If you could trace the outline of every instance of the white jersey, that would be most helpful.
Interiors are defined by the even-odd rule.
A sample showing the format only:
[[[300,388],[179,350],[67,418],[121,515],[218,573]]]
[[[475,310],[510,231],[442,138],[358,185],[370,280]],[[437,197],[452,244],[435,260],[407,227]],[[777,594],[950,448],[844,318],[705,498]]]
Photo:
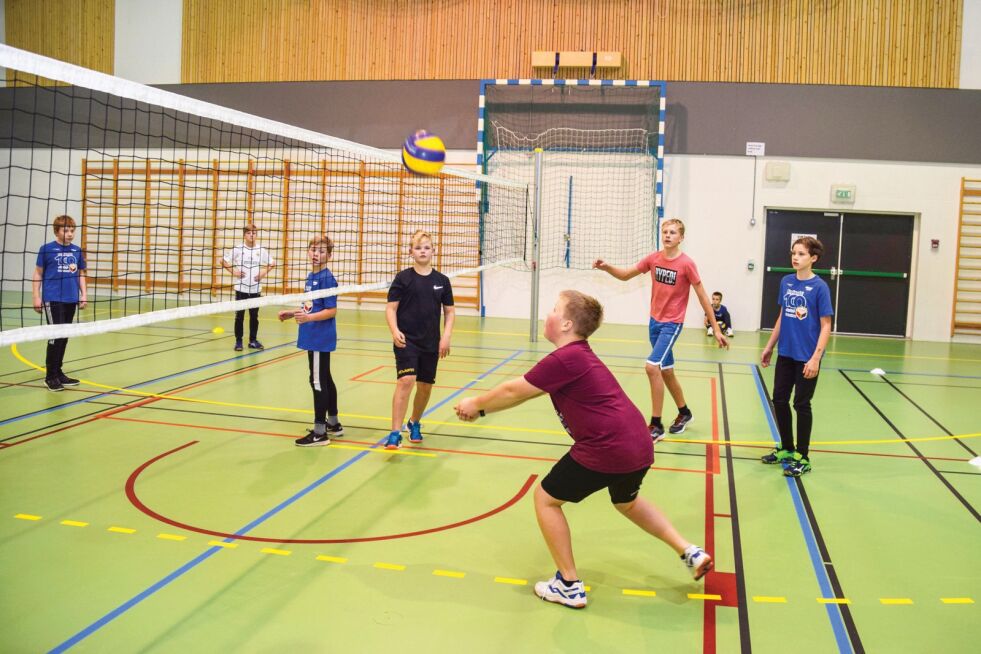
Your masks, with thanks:
[[[255,294],[261,292],[261,282],[255,278],[266,266],[272,265],[274,261],[266,248],[258,246],[251,248],[244,245],[238,245],[225,252],[223,259],[226,263],[244,272],[244,277],[234,277],[234,290],[242,293]]]

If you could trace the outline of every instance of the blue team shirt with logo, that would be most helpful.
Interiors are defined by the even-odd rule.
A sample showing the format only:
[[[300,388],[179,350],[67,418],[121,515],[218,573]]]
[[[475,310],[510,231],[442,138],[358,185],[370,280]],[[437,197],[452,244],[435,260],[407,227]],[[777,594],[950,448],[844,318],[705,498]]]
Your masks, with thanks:
[[[336,328],[336,320],[332,318],[328,320],[307,322],[299,325],[297,347],[304,350],[319,352],[331,352],[335,350],[337,341]],[[318,272],[309,273],[305,282],[304,292],[308,292],[337,287],[337,282],[329,269],[325,268]],[[303,306],[304,313],[316,313],[324,309],[337,308],[337,295],[305,302]]]
[[[73,244],[63,245],[56,240],[43,245],[38,251],[36,266],[42,268],[42,301],[49,302],[78,303],[80,295],[80,271],[86,269],[86,264],[80,246]]]
[[[796,361],[807,362],[812,356],[816,348],[820,332],[820,317],[833,315],[829,286],[817,276],[807,280],[799,280],[795,274],[788,274],[781,280],[778,304],[782,313],[778,349],[780,355],[792,358]]]

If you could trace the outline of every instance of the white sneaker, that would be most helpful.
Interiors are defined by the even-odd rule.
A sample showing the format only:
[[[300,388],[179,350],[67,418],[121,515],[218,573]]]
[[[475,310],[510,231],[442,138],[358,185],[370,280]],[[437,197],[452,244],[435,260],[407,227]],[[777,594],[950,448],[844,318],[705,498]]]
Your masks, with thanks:
[[[727,328],[725,331],[725,335],[728,337],[732,337],[733,335],[733,331],[731,328]]]
[[[560,577],[560,573],[556,572],[555,576],[551,580],[537,582],[534,587],[535,594],[543,600],[560,604],[572,608],[580,609],[586,607],[587,599],[584,585],[581,580],[577,580],[568,587]]]
[[[687,567],[696,581],[705,576],[713,567],[712,557],[700,547],[695,545],[690,545],[681,557]]]
[[[706,336],[708,336],[710,337],[714,335],[713,330],[711,327],[708,327],[706,331]]]

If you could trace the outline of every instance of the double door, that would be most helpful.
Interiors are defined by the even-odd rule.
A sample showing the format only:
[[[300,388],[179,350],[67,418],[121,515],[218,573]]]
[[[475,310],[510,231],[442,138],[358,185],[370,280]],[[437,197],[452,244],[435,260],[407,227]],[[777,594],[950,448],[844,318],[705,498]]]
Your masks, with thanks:
[[[907,335],[915,216],[911,214],[889,214],[767,209],[761,325],[764,329],[772,328],[779,311],[777,294],[781,277],[794,271],[790,263],[790,247],[797,237],[810,235],[819,239],[826,250],[813,269],[829,286],[835,312],[832,325],[835,332],[903,337]]]

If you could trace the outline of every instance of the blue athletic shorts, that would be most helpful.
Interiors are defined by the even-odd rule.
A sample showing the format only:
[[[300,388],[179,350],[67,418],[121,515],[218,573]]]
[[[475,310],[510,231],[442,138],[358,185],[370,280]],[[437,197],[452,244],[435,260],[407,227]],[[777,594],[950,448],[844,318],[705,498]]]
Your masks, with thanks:
[[[659,322],[651,318],[649,324],[649,336],[652,347],[652,351],[646,362],[652,365],[658,366],[662,369],[669,369],[674,367],[674,361],[672,349],[683,328],[683,323]]]

